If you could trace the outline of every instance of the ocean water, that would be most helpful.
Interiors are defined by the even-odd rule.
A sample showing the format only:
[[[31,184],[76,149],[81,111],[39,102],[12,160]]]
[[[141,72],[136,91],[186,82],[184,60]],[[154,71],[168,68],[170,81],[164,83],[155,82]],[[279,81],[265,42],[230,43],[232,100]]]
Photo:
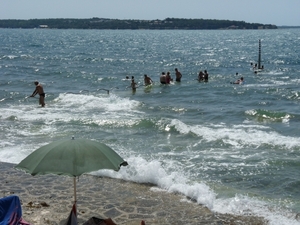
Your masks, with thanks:
[[[265,217],[272,224],[299,224],[298,215],[300,211],[300,115],[299,111],[300,95],[300,29],[256,30],[198,30],[86,30],[0,29],[0,140],[0,162],[18,163],[37,148],[53,141],[72,137],[93,139],[106,144],[112,148],[130,164],[118,172],[98,171],[92,174],[145,183],[151,183],[164,190],[182,193],[216,212],[240,215],[255,215]],[[174,79],[176,67],[183,75],[182,82],[163,86],[159,82],[159,74],[169,71]],[[35,88],[35,79],[43,85],[46,95],[46,108],[38,106],[38,97],[29,98]],[[265,71],[255,74],[249,64],[258,61],[258,43],[260,39],[262,47],[261,56]],[[196,80],[200,70],[208,70],[210,80],[206,83]],[[136,92],[132,91],[126,76],[134,76],[138,86]],[[155,83],[150,87],[143,86],[143,74],[148,74]],[[245,80],[245,85],[234,85],[230,83],[241,77]]]

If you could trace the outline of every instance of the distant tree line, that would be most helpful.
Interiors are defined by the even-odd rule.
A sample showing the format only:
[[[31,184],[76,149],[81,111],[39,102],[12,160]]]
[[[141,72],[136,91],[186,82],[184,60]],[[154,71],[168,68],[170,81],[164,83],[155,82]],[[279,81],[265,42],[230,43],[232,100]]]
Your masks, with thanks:
[[[0,20],[0,28],[22,28],[26,29],[39,28],[62,29],[185,29],[189,30],[210,29],[277,29],[277,25],[254,23],[247,23],[243,21],[218,20],[206,19],[187,19],[171,18],[167,18],[163,20],[122,20],[116,19],[94,18],[89,19],[40,19],[18,20],[14,19],[4,20]]]

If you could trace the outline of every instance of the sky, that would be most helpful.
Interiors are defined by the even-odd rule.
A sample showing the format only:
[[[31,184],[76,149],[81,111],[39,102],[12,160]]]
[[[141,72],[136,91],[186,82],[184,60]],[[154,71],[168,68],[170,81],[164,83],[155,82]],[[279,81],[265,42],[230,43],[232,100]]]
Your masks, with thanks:
[[[95,17],[113,19],[129,19],[150,20],[170,18],[203,19],[217,19],[243,21],[251,23],[273,24],[279,26],[287,25],[290,26],[300,26],[300,0],[252,0],[248,1],[244,0],[47,0],[0,0],[0,19],[37,19],[60,18],[91,18]]]

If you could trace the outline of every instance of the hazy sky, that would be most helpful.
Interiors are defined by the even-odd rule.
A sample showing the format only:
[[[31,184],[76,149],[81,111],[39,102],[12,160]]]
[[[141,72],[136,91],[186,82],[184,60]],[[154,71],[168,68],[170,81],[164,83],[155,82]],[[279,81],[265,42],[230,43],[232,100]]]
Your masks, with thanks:
[[[252,0],[248,1],[244,0],[47,0],[0,0],[0,19],[24,19],[47,18],[90,18],[94,17],[116,19],[149,19],[182,18],[222,19],[243,21],[251,23],[258,23],[279,25],[300,25],[300,0]]]

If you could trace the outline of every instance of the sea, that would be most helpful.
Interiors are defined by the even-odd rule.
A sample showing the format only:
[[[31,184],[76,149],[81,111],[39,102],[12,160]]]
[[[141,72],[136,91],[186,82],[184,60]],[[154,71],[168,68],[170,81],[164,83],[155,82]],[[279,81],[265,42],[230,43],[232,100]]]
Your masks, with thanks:
[[[140,183],[151,183],[159,190],[182,194],[215,212],[239,215],[251,215],[264,217],[272,225],[287,225],[300,224],[300,52],[300,29],[252,30],[83,30],[27,29],[0,29],[0,161],[16,164],[38,148],[56,140],[76,138],[86,138],[104,143],[117,152],[130,165],[121,168],[118,172],[103,170],[92,172],[97,176],[105,176]],[[161,72],[170,72],[175,81],[175,67],[181,72],[183,80],[166,85],[159,81]],[[44,87],[46,107],[40,107],[38,96],[29,97],[35,89],[34,81],[38,81]],[[261,61],[265,69],[255,74],[251,64],[257,63],[259,52],[259,39],[261,43]],[[208,82],[197,81],[199,72],[205,70],[210,74]],[[144,73],[155,82],[151,87],[144,86]],[[244,78],[244,85],[237,85],[231,83],[240,78]],[[132,76],[137,84],[135,92],[130,85]]]

